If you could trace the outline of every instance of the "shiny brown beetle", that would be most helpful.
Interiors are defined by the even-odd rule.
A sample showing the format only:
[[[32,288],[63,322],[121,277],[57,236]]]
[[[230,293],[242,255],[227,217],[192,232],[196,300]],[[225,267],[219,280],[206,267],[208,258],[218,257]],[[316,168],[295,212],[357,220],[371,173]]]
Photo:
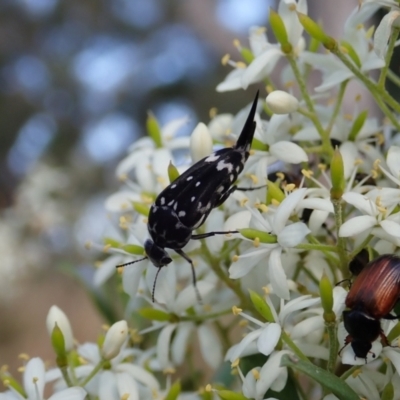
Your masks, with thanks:
[[[385,254],[377,258],[366,265],[359,274],[352,285],[346,298],[345,304],[349,310],[343,312],[344,325],[348,335],[345,340],[345,344],[341,351],[347,344],[351,343],[355,356],[366,359],[372,347],[372,343],[380,336],[385,345],[389,345],[388,341],[381,327],[380,319],[399,319],[400,315],[391,315],[390,313],[400,297],[400,258],[394,255]]]

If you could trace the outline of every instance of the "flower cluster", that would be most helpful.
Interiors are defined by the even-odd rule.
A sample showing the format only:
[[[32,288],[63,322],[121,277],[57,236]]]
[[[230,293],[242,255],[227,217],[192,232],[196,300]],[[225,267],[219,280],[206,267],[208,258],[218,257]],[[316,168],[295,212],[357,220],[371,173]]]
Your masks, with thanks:
[[[399,296],[400,258],[389,256],[400,252],[400,142],[400,105],[384,88],[388,79],[400,87],[400,79],[388,69],[400,28],[398,2],[365,0],[349,15],[341,38],[333,38],[307,15],[307,0],[280,0],[277,11],[271,10],[269,23],[275,40],[270,42],[263,27],[251,27],[248,48],[235,41],[241,58],[237,63],[227,56],[223,61],[234,68],[217,88],[219,92],[246,89],[253,83],[263,83],[268,95],[260,100],[255,118],[256,128],[249,157],[236,185],[254,190],[236,190],[197,226],[197,233],[218,232],[215,236],[190,241],[182,250],[193,262],[197,283],[195,288],[189,261],[165,248],[172,262],[155,268],[144,251],[150,207],[160,193],[187,169],[214,150],[234,145],[250,109],[246,106],[236,115],[216,114],[208,124],[199,123],[189,139],[175,135],[185,120],[176,120],[161,128],[151,114],[147,124],[148,136],[133,144],[128,155],[117,168],[117,174],[124,186],[105,202],[114,226],[99,246],[107,254],[94,274],[95,287],[105,287],[116,310],[124,310],[98,344],[74,345],[69,321],[59,309],[51,309],[47,323],[57,357],[58,369],[45,372],[42,361],[32,358],[25,367],[24,387],[19,387],[5,370],[1,376],[10,389],[3,398],[42,398],[44,383],[54,380],[58,398],[141,399],[274,399],[274,393],[286,390],[287,398],[318,398],[330,399],[397,398],[400,388],[400,352],[397,348],[400,325],[390,313]],[[359,96],[347,89],[351,80],[363,84],[385,118],[371,118],[372,110],[360,110]],[[375,30],[367,23],[381,6],[391,8]],[[357,276],[366,285],[349,284],[356,262],[369,265]],[[343,100],[352,95],[355,103],[350,113],[343,109]],[[311,86],[309,76],[320,71],[321,81]],[[117,279],[115,267],[133,260],[138,262],[124,267]],[[337,369],[339,362],[351,367]],[[370,71],[378,69],[378,80]],[[377,329],[369,332],[371,322]]]

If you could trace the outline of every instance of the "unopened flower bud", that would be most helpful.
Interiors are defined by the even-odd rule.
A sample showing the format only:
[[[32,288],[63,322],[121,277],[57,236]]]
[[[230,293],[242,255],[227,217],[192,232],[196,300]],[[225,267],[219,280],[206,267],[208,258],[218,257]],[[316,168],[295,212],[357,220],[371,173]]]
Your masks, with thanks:
[[[275,90],[268,95],[266,99],[267,106],[276,114],[287,114],[295,111],[299,108],[299,103],[297,99],[292,95],[284,91],[279,90]]]
[[[63,339],[66,352],[71,351],[73,347],[73,334],[71,326],[68,318],[64,312],[60,308],[56,306],[52,306],[50,309],[46,319],[46,323],[47,329],[52,340],[54,342],[55,337],[53,337],[54,335],[59,336],[61,332]],[[60,332],[57,332],[59,328]],[[55,330],[56,326],[58,329]]]
[[[335,314],[333,311],[333,288],[331,283],[329,279],[324,272],[321,278],[319,286],[321,299],[321,303],[324,311],[323,317],[326,322],[334,322],[336,318]]]
[[[343,159],[341,154],[338,148],[336,148],[331,161],[331,173],[332,187],[330,193],[332,200],[338,200],[343,196],[345,186],[344,169]]]
[[[110,360],[118,355],[128,335],[128,326],[126,320],[122,320],[113,324],[108,330],[101,350],[101,354],[104,359]]]
[[[196,127],[193,132],[190,138],[190,150],[193,163],[198,161],[212,153],[213,145],[212,138],[207,127],[204,123],[200,122]]]

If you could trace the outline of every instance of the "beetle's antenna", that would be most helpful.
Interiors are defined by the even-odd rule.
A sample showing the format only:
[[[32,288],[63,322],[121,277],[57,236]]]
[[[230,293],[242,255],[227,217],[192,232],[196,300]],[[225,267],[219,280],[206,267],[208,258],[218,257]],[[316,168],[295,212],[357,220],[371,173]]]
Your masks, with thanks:
[[[148,259],[147,255],[146,257],[144,257],[140,259],[132,261],[127,263],[121,264],[116,266],[116,268],[118,268],[130,265],[146,259]]]
[[[161,270],[161,267],[159,267],[154,280],[152,292],[152,301],[154,304],[155,300],[154,296],[155,294],[156,282],[159,274]]]

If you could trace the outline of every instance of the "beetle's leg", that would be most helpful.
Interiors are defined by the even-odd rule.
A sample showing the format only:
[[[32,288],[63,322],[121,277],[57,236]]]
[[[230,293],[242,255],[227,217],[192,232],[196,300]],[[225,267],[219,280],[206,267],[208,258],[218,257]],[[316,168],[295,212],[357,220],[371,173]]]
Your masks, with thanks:
[[[180,249],[172,249],[191,264],[193,284],[195,289],[197,300],[198,298],[199,303],[202,303],[202,299],[199,291],[197,287],[197,283],[195,271],[193,263],[189,256],[182,250]]]
[[[267,187],[267,185],[262,185],[262,186],[246,188],[244,187],[236,187],[235,190],[244,191],[251,191],[256,190]]]
[[[384,319],[391,320],[400,319],[400,315],[394,315],[388,314],[382,317]]]

